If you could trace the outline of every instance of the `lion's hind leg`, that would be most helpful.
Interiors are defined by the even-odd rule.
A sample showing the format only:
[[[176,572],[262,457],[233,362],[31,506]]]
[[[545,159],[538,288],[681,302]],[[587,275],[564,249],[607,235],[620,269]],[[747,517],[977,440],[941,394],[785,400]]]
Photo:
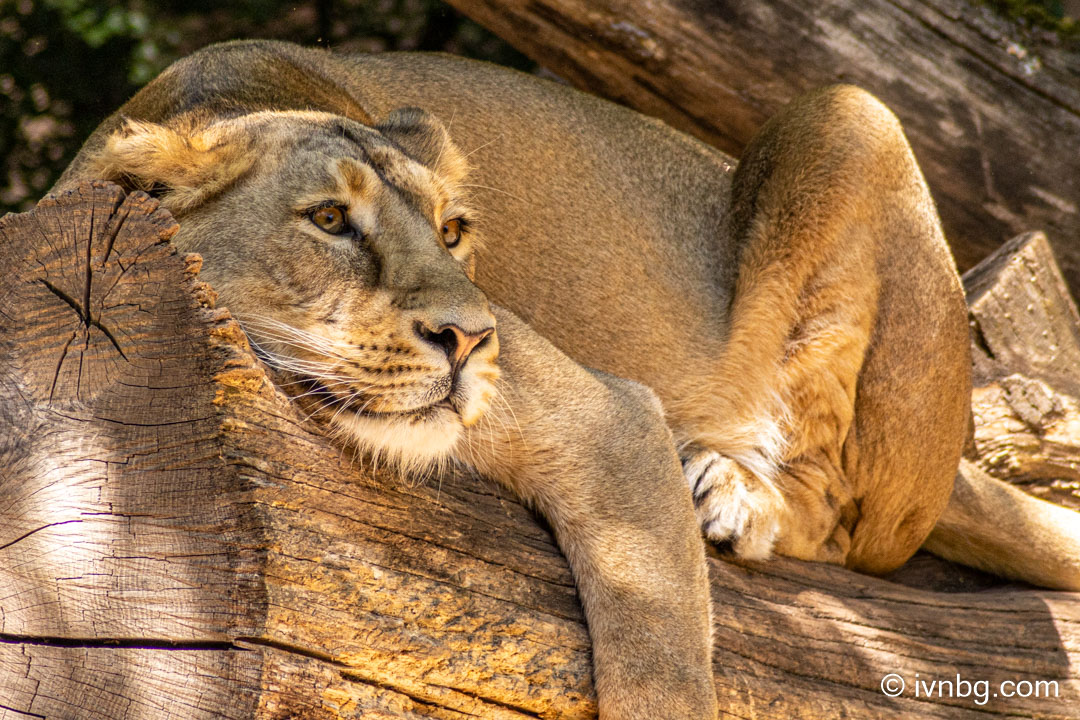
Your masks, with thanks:
[[[692,491],[696,512],[707,537],[747,559],[764,559],[773,549],[786,556],[844,564],[856,516],[853,498],[856,491],[848,472],[856,447],[849,439],[855,412],[856,386],[870,337],[876,291],[872,272],[866,277],[866,260],[857,251],[830,258],[806,275],[796,302],[786,308],[776,301],[766,309],[751,301],[733,308],[733,339],[741,326],[769,327],[753,333],[761,344],[752,348],[729,342],[721,368],[727,371],[714,381],[714,387],[740,389],[727,398],[729,411],[697,425],[698,430],[682,451],[685,475]],[[743,301],[753,295],[782,297],[765,277],[743,293]],[[762,335],[772,335],[777,349],[771,358],[758,355],[756,363],[746,360],[770,340]],[[846,236],[857,245],[862,241],[854,233]],[[753,399],[741,394],[756,388]],[[791,272],[785,285],[798,274]]]
[[[948,494],[948,482],[914,467],[889,469],[887,456],[874,452],[860,460],[858,434],[877,427],[891,427],[887,409],[875,404],[871,417],[856,416],[869,371],[873,398],[890,398],[901,417],[916,400],[905,396],[906,373],[920,373],[921,367],[894,373],[896,343],[925,344],[932,354],[936,340],[913,321],[905,338],[896,333],[880,345],[882,282],[901,287],[894,275],[915,271],[889,266],[894,245],[909,253],[927,252],[943,265],[948,263],[936,216],[917,166],[895,117],[873,97],[854,87],[834,87],[799,98],[765,126],[747,150],[733,180],[728,236],[738,251],[738,272],[726,340],[715,368],[697,396],[668,404],[672,422],[685,446],[684,466],[706,534],[746,557],[760,557],[770,545],[782,555],[844,564],[860,541],[855,526],[866,521],[888,526],[890,518],[866,518],[862,501],[903,490],[889,487],[892,477],[911,476],[903,482],[925,484],[927,514]],[[883,554],[900,557],[906,551],[884,535],[875,536]],[[889,439],[906,446],[935,428],[920,428]],[[911,307],[936,303],[929,294],[906,300]]]

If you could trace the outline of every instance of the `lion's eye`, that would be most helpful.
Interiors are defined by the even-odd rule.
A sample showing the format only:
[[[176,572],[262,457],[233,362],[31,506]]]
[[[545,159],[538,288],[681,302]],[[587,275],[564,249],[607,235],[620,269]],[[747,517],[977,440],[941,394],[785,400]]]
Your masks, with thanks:
[[[346,212],[341,206],[325,206],[317,209],[311,212],[309,216],[312,222],[322,230],[328,233],[336,235],[344,233],[350,229],[348,224]]]
[[[442,229],[443,242],[447,248],[453,248],[460,242],[465,221],[461,218],[455,218],[447,221],[443,224]]]

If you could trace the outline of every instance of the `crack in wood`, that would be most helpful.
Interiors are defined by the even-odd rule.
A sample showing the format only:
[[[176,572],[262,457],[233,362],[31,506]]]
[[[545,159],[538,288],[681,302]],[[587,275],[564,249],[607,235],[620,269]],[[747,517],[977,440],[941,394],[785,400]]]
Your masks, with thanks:
[[[100,320],[91,316],[88,308],[89,298],[84,296],[85,309],[77,301],[61,289],[44,279],[38,280],[48,289],[72,308],[86,327],[93,327],[98,329],[104,334],[124,360],[128,360],[127,356],[121,348],[117,339],[114,335]]]
[[[504,708],[530,717],[541,718],[542,716],[537,713],[520,706],[508,703],[501,702],[478,694],[447,686],[431,683],[430,686],[449,690],[460,693],[483,703],[492,704],[498,707]]]
[[[336,659],[329,654],[277,640],[259,637],[242,636],[235,639],[236,643],[260,646],[287,653],[299,655],[337,668],[342,679],[388,690],[405,696],[422,705],[442,708],[466,715],[476,716],[462,709],[438,703],[429,698],[418,696],[394,684],[365,677],[358,673],[358,668]],[[434,684],[428,684],[432,687],[436,687],[471,698],[479,702],[507,709],[530,717],[541,718],[539,714],[524,708],[489,698],[458,688]]]
[[[0,643],[16,645],[26,645],[71,648],[98,649],[138,649],[180,651],[227,651],[250,652],[247,648],[239,646],[229,641],[192,641],[172,640],[164,638],[95,638],[32,636],[5,633],[0,633]]]
[[[93,270],[92,265],[92,256],[94,232],[94,226],[96,218],[97,203],[95,202],[91,205],[90,212],[89,231],[87,236],[86,245],[85,274],[83,292],[83,306],[85,314],[84,321],[89,327],[91,320],[90,305],[92,281]]]
[[[984,353],[989,360],[995,360],[996,358],[994,351],[990,347],[980,323],[975,317],[970,321],[971,335],[973,344]]]
[[[49,394],[49,403],[51,404],[53,400],[61,369],[71,344],[78,333],[73,331],[70,338],[65,342],[60,356],[55,367],[54,374]]]
[[[131,421],[125,421],[99,415],[94,415],[94,419],[127,427],[164,427],[178,425],[188,425],[202,423],[215,418],[213,415],[204,416],[171,421],[147,422],[143,423]],[[68,416],[63,416],[73,420],[86,421],[86,418],[80,418]]]
[[[8,711],[12,712],[29,717],[41,718],[44,720],[47,716],[27,711],[19,710],[19,709],[2,704],[0,704],[0,710]]]
[[[429,699],[423,698],[391,684],[370,679],[351,672],[340,671],[339,676],[346,681],[393,692],[405,696],[417,704],[425,708],[439,708],[470,717],[482,717],[477,714],[443,704],[433,702]],[[540,717],[533,713],[527,713],[532,717]],[[444,688],[446,686],[432,686]],[[453,691],[453,688],[446,688]]]
[[[124,202],[125,198],[121,196],[116,201],[111,211],[113,214],[107,227],[105,233],[105,250],[102,256],[101,263],[102,269],[106,264],[108,259],[112,252],[116,238],[131,212],[131,205]]]
[[[100,320],[91,318],[90,325],[100,330],[111,342],[116,350],[126,362],[128,359],[117,339],[113,334]]]
[[[65,292],[44,278],[39,281],[55,295],[65,302],[73,309],[84,324],[88,321],[87,316],[83,309],[77,301]]]
[[[253,636],[237,636],[234,641],[242,649],[243,644],[265,647],[302,656],[332,665],[338,668],[349,669],[353,667],[328,654],[296,645],[273,639]]]
[[[14,545],[24,539],[36,533],[49,528],[52,527],[74,523],[80,523],[83,521],[79,519],[72,519],[48,524],[29,531],[9,542],[0,546],[0,550],[4,550]]]

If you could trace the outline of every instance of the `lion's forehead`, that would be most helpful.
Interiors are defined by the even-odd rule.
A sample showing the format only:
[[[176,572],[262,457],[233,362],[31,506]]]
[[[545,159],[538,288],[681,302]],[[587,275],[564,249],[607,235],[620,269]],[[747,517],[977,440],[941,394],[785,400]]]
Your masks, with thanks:
[[[372,199],[375,194],[387,191],[428,215],[434,215],[439,208],[451,200],[451,187],[428,168],[409,156],[375,129],[354,121],[328,114],[299,112],[261,118],[260,124],[270,125],[275,132],[257,134],[270,148],[265,158],[278,165],[285,176],[299,182],[309,184],[311,190],[325,193],[348,194]]]

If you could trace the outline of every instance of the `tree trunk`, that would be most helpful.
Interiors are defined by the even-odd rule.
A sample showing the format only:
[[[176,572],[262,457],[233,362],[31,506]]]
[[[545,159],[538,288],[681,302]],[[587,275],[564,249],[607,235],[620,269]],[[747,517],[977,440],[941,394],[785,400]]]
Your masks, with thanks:
[[[327,440],[275,389],[226,310],[214,308],[214,291],[197,280],[198,258],[177,256],[166,241],[176,226],[154,201],[98,182],[0,222],[0,257],[9,277],[0,296],[0,720],[32,717],[122,720],[172,718],[586,718],[595,715],[588,638],[568,568],[548,532],[506,492],[481,478],[454,474],[432,485],[411,486],[378,473]],[[784,560],[741,566],[712,559],[716,682],[723,717],[880,718],[1071,717],[1080,694],[1080,595],[1003,586],[992,592],[932,592],[831,567]],[[974,684],[965,697],[916,692],[916,683],[957,678],[999,691],[1001,681],[1047,681],[1039,697],[982,697]],[[908,681],[900,697],[886,697],[880,683],[891,672]],[[918,569],[899,579],[926,581]]]
[[[799,93],[828,83],[854,82],[883,99],[899,115],[930,185],[961,269],[969,268],[1011,236],[1034,227],[1046,229],[1074,294],[1080,290],[1080,154],[1071,150],[1080,144],[1080,57],[1048,45],[1027,47],[1015,38],[1016,31],[986,8],[964,0],[829,0],[809,3],[799,0],[660,0],[652,2],[621,0],[447,0],[547,68],[577,86],[662,119],[736,157],[763,122]]]

